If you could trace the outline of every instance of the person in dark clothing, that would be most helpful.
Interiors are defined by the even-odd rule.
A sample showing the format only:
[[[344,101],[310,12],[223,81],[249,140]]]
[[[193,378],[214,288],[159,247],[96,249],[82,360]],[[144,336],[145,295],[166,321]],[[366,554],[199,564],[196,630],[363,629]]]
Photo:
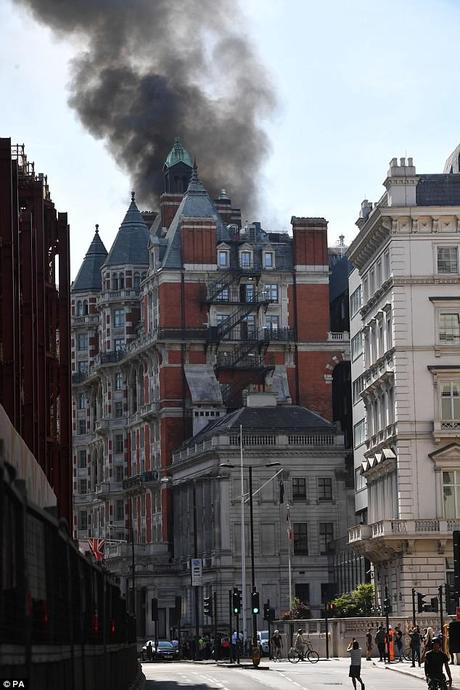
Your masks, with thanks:
[[[385,630],[381,624],[378,629],[377,633],[375,637],[375,642],[377,646],[379,653],[379,657],[380,655],[379,661],[385,661],[386,663],[386,659]]]
[[[371,629],[369,628],[366,634],[366,660],[371,660],[372,656],[373,642],[373,638]]]
[[[440,638],[434,637],[432,640],[432,649],[426,653],[424,669],[427,682],[429,687],[432,680],[439,680],[445,687],[445,677],[443,673],[445,667],[448,678],[448,682],[451,687],[452,683],[452,679],[449,664],[449,657],[441,650],[441,642]]]
[[[418,625],[412,628],[410,635],[410,646],[411,650],[412,662],[411,666],[415,667],[416,659],[420,668],[421,664],[421,635],[420,630]]]
[[[402,662],[403,660],[402,656],[403,648],[403,635],[399,625],[397,625],[394,630],[395,636],[395,654],[399,657],[399,661]]]

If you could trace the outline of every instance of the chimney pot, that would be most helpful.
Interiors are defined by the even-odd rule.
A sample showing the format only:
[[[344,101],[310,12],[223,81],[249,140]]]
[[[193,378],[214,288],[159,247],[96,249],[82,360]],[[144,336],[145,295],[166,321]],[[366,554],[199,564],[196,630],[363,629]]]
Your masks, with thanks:
[[[401,167],[405,167],[406,164],[405,157],[401,157],[400,160],[400,165]]]

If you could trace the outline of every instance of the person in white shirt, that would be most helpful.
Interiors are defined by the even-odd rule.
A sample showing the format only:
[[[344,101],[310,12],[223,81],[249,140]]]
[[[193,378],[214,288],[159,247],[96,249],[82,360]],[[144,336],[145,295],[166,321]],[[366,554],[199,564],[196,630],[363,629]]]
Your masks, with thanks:
[[[356,679],[360,682],[361,686],[361,690],[365,690],[365,686],[361,678],[361,663],[362,651],[360,648],[359,643],[354,637],[348,646],[347,650],[350,654],[350,663],[349,676],[352,680],[353,686],[355,690],[356,690]]]

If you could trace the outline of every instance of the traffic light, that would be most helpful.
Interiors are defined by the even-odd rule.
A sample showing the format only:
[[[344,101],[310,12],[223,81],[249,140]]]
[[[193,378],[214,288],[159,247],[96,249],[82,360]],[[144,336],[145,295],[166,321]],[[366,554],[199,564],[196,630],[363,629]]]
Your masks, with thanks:
[[[211,617],[213,616],[213,607],[212,596],[207,596],[209,597],[204,597],[204,615]]]
[[[422,613],[425,609],[425,605],[424,600],[426,595],[423,594],[419,592],[417,592],[417,609],[418,613]]]
[[[233,614],[239,614],[241,609],[241,592],[237,587],[233,588],[232,601]]]
[[[430,608],[431,612],[438,612],[438,598],[436,597],[432,598],[431,599],[431,604]]]
[[[385,598],[383,602],[383,610],[385,614],[390,614],[391,612],[391,603],[389,598]]]
[[[454,568],[454,587],[456,602],[458,602],[460,595],[460,531],[456,530],[453,533],[453,546]]]
[[[158,621],[158,599],[156,598],[152,598],[151,603],[151,620],[154,621]]]
[[[251,593],[251,600],[252,614],[255,615],[259,614],[260,610],[260,600],[259,593],[255,591]]]
[[[264,604],[264,610],[263,619],[267,621],[271,620],[270,619],[270,607],[269,602],[268,602]]]

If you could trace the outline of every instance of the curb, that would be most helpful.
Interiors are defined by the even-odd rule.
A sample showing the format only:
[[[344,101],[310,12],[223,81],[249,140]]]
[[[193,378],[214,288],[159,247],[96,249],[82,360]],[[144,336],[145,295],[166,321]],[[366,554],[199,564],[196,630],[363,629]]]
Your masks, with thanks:
[[[425,683],[425,677],[413,673],[408,670],[401,668],[394,667],[389,665],[385,664],[384,668],[391,671],[407,676],[417,679]],[[451,690],[460,690],[460,688],[454,684],[451,686]],[[373,661],[373,666],[377,668],[381,668],[374,662]]]

